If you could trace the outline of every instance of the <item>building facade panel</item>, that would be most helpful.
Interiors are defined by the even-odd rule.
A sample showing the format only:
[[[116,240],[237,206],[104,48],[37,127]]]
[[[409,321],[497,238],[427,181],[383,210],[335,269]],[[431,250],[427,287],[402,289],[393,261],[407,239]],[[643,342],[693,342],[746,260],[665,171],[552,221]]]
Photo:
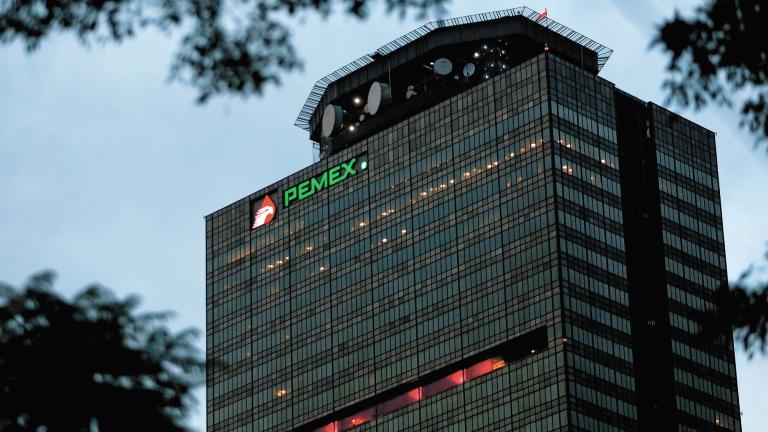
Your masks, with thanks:
[[[313,425],[312,421],[364,403],[357,415],[368,427],[405,422],[414,430],[487,430],[532,424],[565,425],[563,359],[560,348],[532,354],[536,360],[524,360],[422,399],[415,407],[380,416],[366,414],[365,402],[396,387],[423,382],[422,378],[447,367],[471,373],[464,360],[538,328],[546,329],[552,341],[557,330],[559,303],[553,179],[545,59],[542,55],[375,135],[231,206],[237,213],[222,210],[209,217],[209,360],[225,364],[209,377],[218,384],[209,387],[209,429],[220,430],[287,430]],[[248,212],[266,194],[280,201],[285,190],[351,159],[365,160],[368,166],[336,187],[278,209],[274,221],[251,231]],[[242,299],[226,313],[219,307],[232,297]],[[539,396],[550,401],[546,416],[540,415]],[[327,417],[341,429],[346,416]],[[233,249],[238,251],[239,270],[232,269]],[[222,244],[213,241],[222,234],[235,240]],[[532,369],[537,371],[522,381],[520,372]],[[483,387],[499,389],[492,394],[482,392]],[[241,274],[230,282],[230,271]]]
[[[740,431],[732,340],[702,346],[695,341],[704,311],[714,307],[714,290],[727,280],[713,133],[655,106],[637,101],[577,61],[579,52],[549,52],[548,43],[533,42],[513,65],[505,63],[472,83],[457,76],[408,87],[424,94],[364,124],[348,123],[336,143],[325,144],[322,160],[206,217],[207,405],[208,431],[554,431],[721,430]]]
[[[727,338],[702,346],[697,337],[701,330],[704,312],[713,308],[717,289],[728,284],[725,259],[725,252],[714,133],[651,103],[649,109],[652,120],[651,125],[656,150],[655,157],[657,166],[666,285],[669,302],[669,318],[676,408],[681,430],[690,431],[708,427],[713,423],[724,430],[740,430],[740,416],[736,386],[736,374],[732,339]]]

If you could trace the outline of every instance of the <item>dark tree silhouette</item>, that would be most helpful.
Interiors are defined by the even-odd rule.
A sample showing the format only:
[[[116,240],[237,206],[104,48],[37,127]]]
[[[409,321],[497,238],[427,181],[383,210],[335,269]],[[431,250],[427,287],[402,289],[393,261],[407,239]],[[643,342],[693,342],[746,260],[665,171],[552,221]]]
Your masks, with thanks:
[[[43,272],[32,277],[21,290],[0,283],[0,430],[5,432],[26,431],[186,431],[185,420],[193,400],[190,391],[203,381],[205,365],[193,343],[196,335],[192,329],[173,334],[165,325],[169,313],[136,313],[138,301],[134,296],[121,300],[100,286],[89,286],[68,302],[53,291],[53,272]]]
[[[739,280],[730,287],[724,286],[719,289],[715,298],[717,309],[706,314],[701,336],[703,341],[710,341],[723,334],[727,334],[733,331],[736,340],[740,342],[743,348],[750,358],[757,352],[765,353],[768,346],[768,283],[763,282],[760,286],[753,286],[748,282],[751,270],[742,275]]]
[[[692,18],[683,18],[678,13],[661,25],[653,45],[660,46],[670,57],[668,66],[669,77],[663,84],[668,93],[668,101],[699,109],[709,104],[731,106],[734,99],[741,101],[742,126],[746,126],[755,134],[758,144],[765,143],[768,137],[768,5],[758,0],[709,0],[696,10]],[[710,314],[702,332],[709,337],[733,330],[750,356],[757,350],[764,353],[766,348],[766,319],[768,315],[768,283],[751,286],[746,285],[749,274],[745,274],[729,290],[726,286],[717,293],[718,309]]]
[[[307,12],[328,16],[336,6],[353,16],[362,19],[367,17],[372,4],[383,3],[389,12],[396,12],[403,16],[413,9],[423,16],[429,13],[442,14],[444,0],[322,0],[165,0],[161,1],[123,0],[101,1],[73,0],[0,0],[0,41],[6,44],[20,39],[30,51],[36,49],[44,38],[55,32],[74,33],[85,44],[95,41],[120,42],[147,28],[156,28],[166,32],[178,28],[185,32],[171,68],[171,78],[189,83],[198,89],[200,103],[214,95],[225,93],[244,95],[260,94],[267,83],[280,83],[280,73],[301,67],[301,62],[291,41],[291,33],[284,23],[288,19]]]
[[[674,18],[663,23],[653,43],[662,47],[670,56],[668,67],[670,78],[665,81],[664,86],[668,92],[669,100],[698,108],[710,103],[731,106],[735,95],[744,97],[741,109],[743,118],[742,125],[746,125],[762,141],[768,139],[768,31],[768,5],[759,0],[710,0],[696,10],[694,16],[689,19],[683,18],[676,12]]]

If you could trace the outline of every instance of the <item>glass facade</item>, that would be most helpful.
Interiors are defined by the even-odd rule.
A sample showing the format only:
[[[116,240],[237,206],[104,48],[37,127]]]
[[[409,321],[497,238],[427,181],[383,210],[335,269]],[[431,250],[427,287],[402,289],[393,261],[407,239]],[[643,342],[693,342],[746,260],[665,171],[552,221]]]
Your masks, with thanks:
[[[360,430],[497,430],[506,429],[555,430],[567,424],[565,369],[561,317],[553,160],[545,55],[540,56],[412,117],[208,217],[208,357],[217,366],[209,372],[208,430],[252,431],[297,429],[326,416],[343,431],[357,415]],[[403,385],[423,382],[423,377],[538,328],[545,328],[550,348],[525,355],[499,369],[375,418],[365,407],[348,418],[335,413]],[[281,191],[354,156],[367,159],[368,168],[340,184],[279,210],[271,223],[250,231],[251,204],[272,191]]]
[[[702,313],[713,308],[715,291],[722,285],[727,284],[725,253],[714,133],[657,106],[651,104],[652,131],[656,146],[656,154],[666,286],[669,303],[669,319],[674,377],[675,402],[681,431],[694,431],[711,428],[713,424],[724,430],[741,430],[732,339],[726,339],[702,346],[696,337],[700,330]]]
[[[620,147],[613,84],[552,54],[543,53],[428,108],[206,217],[207,299],[207,431],[247,432],[262,431],[626,431],[638,430],[638,396],[620,165]],[[711,303],[712,288],[726,279],[713,135],[687,121],[653,129],[658,141],[659,184],[672,332],[675,388],[682,430],[698,430],[702,423],[739,431],[732,348],[728,341],[716,350],[698,351],[689,341],[699,325],[693,317]],[[283,192],[354,158],[356,173],[284,207]],[[267,194],[277,204],[272,221],[251,230],[254,213]],[[667,112],[659,109],[652,114],[661,124]]]
[[[613,84],[572,64],[552,56],[549,62],[549,74],[552,85],[551,98],[557,201],[557,226],[560,256],[559,267],[563,296],[563,318],[565,323],[568,387],[572,421],[571,430],[637,430],[637,414],[627,275],[619,166],[619,155],[615,116]]]

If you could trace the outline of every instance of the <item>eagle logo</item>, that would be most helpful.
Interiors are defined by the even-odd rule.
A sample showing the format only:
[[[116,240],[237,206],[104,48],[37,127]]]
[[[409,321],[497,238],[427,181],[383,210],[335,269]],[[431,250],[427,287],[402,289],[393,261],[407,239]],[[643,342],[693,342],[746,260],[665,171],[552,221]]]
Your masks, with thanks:
[[[251,229],[254,229],[261,226],[269,223],[274,217],[276,213],[276,206],[272,199],[267,194],[262,201],[259,207],[254,214],[253,223]]]

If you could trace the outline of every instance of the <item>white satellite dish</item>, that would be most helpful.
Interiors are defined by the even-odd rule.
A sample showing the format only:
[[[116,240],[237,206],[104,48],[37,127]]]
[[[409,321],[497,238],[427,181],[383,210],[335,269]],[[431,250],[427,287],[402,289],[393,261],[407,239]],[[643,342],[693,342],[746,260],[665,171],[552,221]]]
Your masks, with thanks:
[[[340,130],[343,124],[343,111],[341,107],[330,104],[326,106],[322,119],[322,127],[321,132],[323,137],[329,137]]]
[[[389,85],[378,82],[374,82],[369,89],[367,100],[368,102],[368,111],[371,115],[375,115],[379,111],[381,107],[387,104],[391,101],[391,90]]]
[[[434,63],[434,67],[433,69],[435,74],[444,76],[450,74],[452,70],[452,63],[449,59],[445,58],[438,58]]]
[[[475,65],[472,63],[468,63],[464,66],[463,71],[463,75],[468,78],[472,76],[474,73],[476,69]]]

